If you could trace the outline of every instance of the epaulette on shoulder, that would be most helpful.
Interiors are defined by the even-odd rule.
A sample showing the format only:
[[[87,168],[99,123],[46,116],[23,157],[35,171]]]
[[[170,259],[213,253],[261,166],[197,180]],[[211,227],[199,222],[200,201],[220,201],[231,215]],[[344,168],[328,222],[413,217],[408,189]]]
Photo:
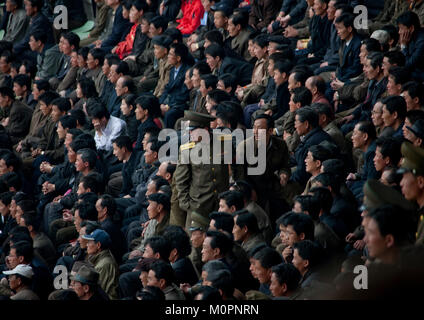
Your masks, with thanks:
[[[180,146],[180,149],[181,151],[186,150],[192,149],[196,144],[195,142],[190,142],[185,144],[184,144]]]

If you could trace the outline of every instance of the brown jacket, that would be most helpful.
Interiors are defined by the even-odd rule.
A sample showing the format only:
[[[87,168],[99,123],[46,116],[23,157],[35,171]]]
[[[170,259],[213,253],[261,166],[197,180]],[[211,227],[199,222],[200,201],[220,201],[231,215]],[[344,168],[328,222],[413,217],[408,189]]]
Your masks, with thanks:
[[[251,3],[251,9],[249,17],[249,24],[258,30],[260,30],[265,27],[267,27],[276,16],[281,8],[282,0],[256,0]]]
[[[154,91],[154,95],[158,98],[163,94],[164,89],[169,80],[170,71],[173,65],[169,64],[167,58],[165,57],[166,58],[160,60],[158,64],[159,64],[159,78],[157,84],[157,85]]]
[[[14,145],[27,135],[32,117],[33,110],[25,104],[19,101],[14,101],[10,108],[9,106],[3,110],[5,114],[9,119],[7,126],[5,128],[9,135],[12,141],[12,145]]]

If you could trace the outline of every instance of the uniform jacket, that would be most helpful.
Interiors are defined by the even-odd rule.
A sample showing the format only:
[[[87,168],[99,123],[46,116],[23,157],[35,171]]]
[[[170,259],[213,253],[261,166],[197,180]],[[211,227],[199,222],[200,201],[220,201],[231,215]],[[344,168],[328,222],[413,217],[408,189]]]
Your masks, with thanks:
[[[250,53],[248,51],[248,39],[249,41],[250,32],[246,29],[242,29],[238,35],[231,40],[231,49],[233,50],[247,61],[251,59]]]
[[[102,289],[107,293],[110,299],[118,299],[118,287],[119,271],[117,263],[110,250],[106,249],[94,255],[89,256],[88,260],[93,265],[95,269],[99,274],[99,284]]]
[[[228,189],[229,179],[228,165],[222,164],[210,164],[193,164],[185,159],[187,163],[183,163],[181,157],[189,152],[200,152],[203,143],[198,143],[192,147],[188,144],[181,146],[181,155],[176,168],[175,174],[176,188],[178,193],[180,208],[190,212],[194,211],[206,217],[213,211],[217,209],[218,199],[218,194]],[[213,148],[210,145],[210,157],[212,157]]]

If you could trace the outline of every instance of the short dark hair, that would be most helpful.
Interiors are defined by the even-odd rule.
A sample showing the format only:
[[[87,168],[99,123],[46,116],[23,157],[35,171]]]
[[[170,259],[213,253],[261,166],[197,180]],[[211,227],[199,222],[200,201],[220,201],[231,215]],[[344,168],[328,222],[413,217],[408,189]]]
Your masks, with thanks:
[[[276,276],[277,280],[280,285],[286,284],[288,291],[294,291],[299,285],[299,283],[302,277],[300,273],[297,268],[292,265],[294,264],[283,263],[273,266],[271,270]]]
[[[390,64],[392,65],[396,65],[400,67],[403,67],[405,64],[406,60],[404,55],[399,51],[389,51],[384,53],[384,57],[387,57]]]
[[[87,98],[96,97],[98,96],[98,91],[97,93],[96,87],[94,82],[91,78],[83,77],[77,81],[77,84],[80,86],[83,97]]]
[[[37,88],[40,92],[42,90],[46,91],[50,90],[50,85],[48,81],[44,79],[38,79],[40,80],[35,80],[34,83]]]
[[[368,53],[373,52],[381,52],[381,45],[379,41],[373,38],[365,38],[361,43],[361,45],[364,45]]]
[[[221,90],[215,89],[208,92],[208,94],[209,98],[218,104],[222,103],[221,102],[230,100],[230,95],[226,92]],[[224,84],[226,83],[223,84],[226,86],[228,86]]]
[[[376,131],[375,127],[373,123],[369,121],[362,121],[358,123],[358,130],[362,132],[367,134],[369,140],[374,140],[376,137]]]
[[[39,96],[38,100],[40,103],[40,101],[44,102],[47,106],[51,105],[53,101],[60,97],[58,93],[54,91],[49,91],[51,90],[47,91],[46,91]]]
[[[261,119],[265,119],[267,123],[267,129],[275,128],[274,127],[274,119],[270,116],[267,114],[258,114],[254,119],[254,121]]]
[[[5,86],[1,87],[0,88],[0,95],[4,97],[8,97],[13,100],[15,100],[15,94],[12,88]]]
[[[232,20],[232,21],[235,26],[240,25],[242,30],[248,26],[248,22],[249,18],[247,14],[235,13],[228,18]]]
[[[380,72],[381,70],[384,56],[383,53],[379,52],[370,52],[367,57],[368,60],[370,60],[370,65],[371,65],[373,69],[376,69],[378,67],[380,68]]]
[[[84,176],[80,179],[80,183],[82,183],[84,188],[86,189],[90,188],[91,192],[97,194],[103,191],[104,189],[104,185],[102,176],[98,173],[96,172],[92,172]],[[90,152],[95,152],[90,149],[86,149],[86,150],[90,150]],[[80,152],[84,150],[84,149],[77,152],[81,154]]]
[[[171,265],[171,264],[168,263],[163,261],[158,260],[160,261],[156,261],[151,265],[150,270],[151,270],[155,272],[155,276],[158,280],[163,279],[165,280],[166,286],[168,286],[172,284],[175,280],[175,272]]]
[[[214,211],[209,214],[209,218],[212,220],[215,220],[215,228],[218,230],[222,230],[227,232],[232,235],[232,231],[234,224],[234,220],[231,214],[224,212]]]
[[[261,266],[266,269],[269,269],[276,265],[277,265],[283,262],[283,259],[281,255],[274,249],[269,247],[266,247],[256,253],[253,258],[259,261]]]
[[[76,128],[77,122],[77,121],[73,116],[69,115],[65,115],[61,117],[60,117],[59,121],[64,129],[69,129]]]
[[[301,213],[296,213],[288,216],[287,221],[287,225],[292,225],[293,228],[297,235],[304,233],[305,237],[305,239],[314,240],[314,224],[312,219],[309,215]]]
[[[418,30],[420,29],[420,20],[417,14],[414,12],[407,10],[398,17],[396,21],[398,25],[403,25],[409,28],[409,27],[414,26],[414,33],[419,31]]]
[[[258,224],[257,218],[256,217],[253,213],[247,212],[248,213],[239,214],[235,222],[240,228],[244,228],[246,226],[250,234],[258,234],[260,231]]]
[[[48,37],[47,33],[43,32],[39,30],[34,30],[34,31],[30,33],[30,37],[33,37],[35,41],[41,41],[41,43],[46,44]]]
[[[346,13],[342,13],[335,21],[336,24],[342,23],[343,24],[345,28],[347,28],[351,27],[353,32],[355,32],[354,23],[355,17],[353,14],[345,12]]]
[[[413,99],[418,98],[419,100],[420,105],[423,105],[424,103],[424,85],[421,83],[415,81],[411,81],[406,83],[405,83],[402,88],[402,91],[407,91],[411,98]]]
[[[61,97],[54,99],[51,103],[51,105],[55,105],[61,112],[66,112],[70,110],[71,108],[71,104],[69,100],[69,99]]]
[[[23,256],[26,263],[30,263],[32,261],[33,257],[33,246],[30,242],[26,241],[18,241],[11,246],[11,248],[15,249],[17,257],[22,256]]]
[[[148,111],[148,116],[153,118],[157,116],[159,114],[160,108],[159,99],[152,95],[141,95],[141,96],[137,98],[135,102],[137,106],[139,104],[141,108]]]
[[[392,114],[397,111],[398,118],[402,120],[406,117],[407,107],[405,99],[401,96],[388,96],[382,101],[383,105],[385,105],[390,114]]]
[[[88,148],[84,148],[77,151],[77,155],[81,155],[81,158],[83,162],[88,162],[89,164],[89,166],[92,170],[95,166],[97,161],[97,155],[96,151],[93,150]]]
[[[309,270],[316,267],[318,265],[319,265],[323,257],[323,253],[320,246],[316,243],[312,241],[308,240],[304,240],[299,242],[298,242],[293,245],[294,250],[298,249],[298,253],[301,258],[309,261],[308,268]]]
[[[94,60],[98,60],[99,64],[99,66],[103,65],[105,57],[105,53],[102,49],[96,48],[92,48],[94,49],[90,49],[90,51],[88,53],[92,55]]]
[[[296,103],[300,103],[302,107],[306,106],[311,104],[312,100],[312,95],[310,91],[305,87],[296,87],[298,88],[294,88],[292,93],[293,95],[293,102]]]
[[[192,68],[198,70],[200,75],[208,74],[212,73],[211,72],[209,65],[205,62],[207,61],[197,61]]]
[[[90,105],[87,111],[89,116],[94,119],[102,119],[104,116],[106,119],[110,119],[110,114],[107,108],[102,104],[96,102]]]
[[[79,50],[80,37],[76,34],[73,32],[69,32],[65,33],[62,33],[61,36],[69,42],[70,46],[74,46],[74,50],[77,51]]]
[[[313,128],[314,128],[318,127],[319,123],[319,117],[317,112],[311,107],[306,106],[306,107],[301,108],[296,111],[296,115],[298,116],[299,121],[303,123],[304,122],[308,121],[309,126]]]
[[[269,43],[268,36],[263,34],[261,34],[259,35],[253,39],[253,43],[257,44],[259,47],[263,48],[267,47]]]
[[[90,202],[83,201],[83,202],[76,203],[74,206],[74,212],[78,210],[79,217],[83,220],[96,221],[97,221],[98,214],[94,204]]]
[[[401,140],[400,142],[397,138],[381,136],[383,137],[379,137],[376,141],[376,146],[380,148],[381,153],[384,158],[389,157],[390,161],[390,162],[393,166],[397,166],[399,162],[402,155],[401,152]]]
[[[289,76],[289,74],[293,66],[291,62],[287,60],[282,60],[284,61],[279,61],[275,62],[274,66],[274,70],[278,70],[281,73],[286,73],[287,76]]]
[[[220,251],[220,255],[224,256],[229,252],[230,252],[233,245],[233,243],[231,239],[223,233],[216,231],[207,231],[206,236],[211,238],[210,246],[214,249],[218,248]]]
[[[220,57],[222,61],[225,57],[226,56],[225,51],[222,46],[219,45],[214,43],[215,44],[212,44],[205,49],[205,55],[209,55],[213,57],[213,58]]]
[[[12,198],[14,194],[13,192],[8,191],[6,192],[0,193],[0,201],[6,206],[10,205]]]
[[[404,84],[410,80],[410,73],[405,67],[393,66],[395,67],[391,67],[389,71],[389,76],[392,77],[395,83],[395,84],[399,84],[403,85]]]
[[[126,135],[122,135],[112,140],[112,143],[115,143],[117,147],[122,149],[124,147],[130,152],[132,152],[133,148],[131,139],[130,137]]]
[[[168,240],[170,244],[172,249],[177,249],[178,254],[179,258],[183,258],[188,256],[191,252],[191,245],[190,238],[183,228],[180,226],[170,225],[165,229],[163,234],[164,238]]]
[[[29,76],[25,74],[17,74],[13,79],[13,83],[17,83],[20,87],[26,86],[27,90],[31,91],[31,80]]]
[[[326,115],[329,120],[330,120],[334,119],[334,113],[332,109],[328,104],[322,103],[315,103],[311,104],[311,107],[314,108],[319,115],[321,114]]]
[[[238,191],[229,191],[231,190],[220,193],[218,196],[218,199],[221,200],[221,199],[225,200],[226,203],[228,207],[235,206],[236,210],[241,210],[244,206],[244,198],[242,193]]]
[[[223,36],[221,32],[219,30],[213,29],[215,30],[211,30],[205,33],[204,38],[208,40],[213,44],[220,46],[223,46],[224,44]],[[212,56],[215,57],[217,56]]]
[[[102,207],[103,208],[107,208],[107,214],[109,217],[113,217],[114,213],[115,215],[116,207],[116,202],[114,198],[110,195],[108,194],[104,194],[99,197],[100,201],[101,200],[100,204]]]
[[[149,22],[149,24],[153,24],[156,29],[162,28],[162,34],[167,28],[168,24],[165,18],[161,16],[154,16]]]
[[[145,248],[148,244],[152,249],[154,253],[154,254],[159,253],[161,259],[165,261],[168,261],[171,250],[172,250],[170,242],[164,237],[162,236],[153,236],[149,238],[148,238],[145,243]]]
[[[208,88],[216,89],[216,87],[218,80],[217,76],[210,74],[204,74],[206,75],[201,75],[200,78],[202,80],[205,82],[205,87]]]

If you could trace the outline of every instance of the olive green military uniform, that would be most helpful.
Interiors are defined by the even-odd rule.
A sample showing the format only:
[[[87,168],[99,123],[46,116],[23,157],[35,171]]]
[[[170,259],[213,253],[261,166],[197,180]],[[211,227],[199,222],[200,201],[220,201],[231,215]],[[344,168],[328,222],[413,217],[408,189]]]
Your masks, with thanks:
[[[178,193],[179,204],[181,208],[187,212],[185,223],[187,230],[191,225],[191,220],[190,215],[194,211],[206,217],[213,211],[218,210],[218,194],[228,189],[229,183],[229,167],[221,161],[214,165],[213,156],[212,138],[209,142],[202,141],[198,142],[191,142],[184,144],[180,147],[180,156],[175,173],[176,189]],[[189,128],[202,128],[209,127],[210,122],[216,118],[205,114],[190,111],[186,111],[183,121],[189,121]],[[199,164],[193,163],[189,157],[193,158],[193,156],[198,156],[201,160]],[[209,159],[201,153],[205,151],[209,153]],[[211,163],[205,163],[207,159]],[[179,218],[184,220],[184,216]]]
[[[190,232],[199,231],[206,233],[209,227],[210,219],[195,212],[191,212],[191,225],[189,229]],[[198,278],[200,278],[202,272],[202,268],[204,264],[202,261],[202,256],[201,252],[202,248],[201,246],[196,248],[197,247],[192,246],[192,251],[189,257],[192,262],[197,274]]]
[[[399,169],[397,173],[404,173],[408,171],[412,173],[416,177],[420,176],[424,177],[424,149],[413,145],[409,142],[404,142],[401,147],[401,151],[403,158],[400,171]],[[424,245],[424,207],[422,204],[416,212],[415,218],[417,223],[417,228],[415,236],[416,240],[416,244]]]

